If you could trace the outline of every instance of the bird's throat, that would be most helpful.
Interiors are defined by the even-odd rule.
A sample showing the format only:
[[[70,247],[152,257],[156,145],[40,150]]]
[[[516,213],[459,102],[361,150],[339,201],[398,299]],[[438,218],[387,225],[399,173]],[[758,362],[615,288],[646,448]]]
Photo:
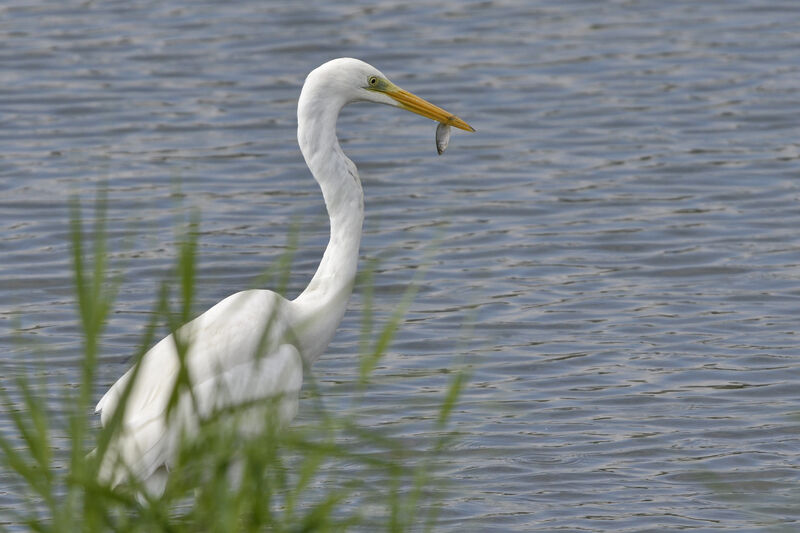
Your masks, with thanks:
[[[362,189],[355,165],[345,156],[340,147],[335,134],[335,116],[331,117],[329,110],[321,115],[303,114],[302,98],[298,111],[298,138],[305,160],[321,189],[330,221],[330,239],[318,268],[307,288],[291,303],[292,311],[298,318],[303,331],[296,332],[299,348],[307,364],[312,363],[326,348],[343,316],[351,294],[357,268],[364,210]]]

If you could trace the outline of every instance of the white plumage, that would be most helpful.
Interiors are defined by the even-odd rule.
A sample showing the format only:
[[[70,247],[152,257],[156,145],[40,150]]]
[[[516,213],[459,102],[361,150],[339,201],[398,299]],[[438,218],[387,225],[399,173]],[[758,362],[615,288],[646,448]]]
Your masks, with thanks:
[[[100,478],[114,487],[131,475],[141,481],[149,492],[159,495],[166,482],[166,474],[178,454],[181,435],[191,435],[200,420],[218,410],[273,398],[278,420],[287,421],[295,416],[304,366],[309,366],[324,352],[345,312],[356,271],[363,216],[363,193],[355,165],[343,154],[336,136],[336,120],[342,107],[354,101],[367,101],[400,107],[440,122],[473,132],[471,127],[453,115],[395,86],[375,68],[357,59],[341,58],[326,63],[308,74],[298,102],[298,141],[306,163],[320,186],[330,219],[331,237],[319,266],[307,288],[292,302],[268,290],[246,290],[226,298],[175,332],[186,347],[185,360],[193,392],[184,391],[167,417],[167,409],[181,367],[174,334],[166,337],[144,354],[127,400],[119,431],[111,441],[101,464]],[[115,412],[133,374],[132,368],[107,391],[95,408],[105,426]],[[249,426],[244,432],[258,430]]]

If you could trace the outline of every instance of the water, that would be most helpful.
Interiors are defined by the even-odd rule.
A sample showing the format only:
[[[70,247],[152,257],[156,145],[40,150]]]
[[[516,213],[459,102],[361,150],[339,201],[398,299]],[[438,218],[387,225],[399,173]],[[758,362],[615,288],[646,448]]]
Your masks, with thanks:
[[[1,342],[4,379],[32,367],[42,351],[52,378],[66,387],[77,382],[80,345],[71,286],[67,224],[70,194],[91,205],[98,185],[108,183],[112,257],[125,278],[108,331],[100,380],[107,386],[123,372],[148,316],[156,290],[174,259],[175,224],[194,206],[203,214],[198,310],[249,284],[282,253],[294,215],[304,227],[288,293],[292,297],[307,283],[321,255],[327,229],[318,189],[305,168],[294,139],[296,99],[306,71],[335,56],[355,56],[373,63],[400,85],[460,115],[478,130],[474,135],[455,131],[446,155],[435,155],[434,122],[376,105],[352,107],[340,119],[341,144],[360,168],[368,206],[362,257],[382,259],[375,279],[377,312],[384,318],[394,309],[419,265],[429,265],[418,296],[358,415],[365,425],[383,424],[412,447],[424,442],[451,369],[470,364],[473,375],[453,420],[461,436],[447,462],[441,531],[751,531],[780,526],[793,531],[800,517],[798,318],[800,314],[800,133],[797,111],[800,100],[800,9],[793,0],[682,2],[332,2],[309,6],[252,2],[220,5],[183,1],[168,3],[34,3],[0,8],[0,228],[0,313],[6,334]],[[350,405],[363,300],[357,294],[333,344],[314,370],[330,408]]]

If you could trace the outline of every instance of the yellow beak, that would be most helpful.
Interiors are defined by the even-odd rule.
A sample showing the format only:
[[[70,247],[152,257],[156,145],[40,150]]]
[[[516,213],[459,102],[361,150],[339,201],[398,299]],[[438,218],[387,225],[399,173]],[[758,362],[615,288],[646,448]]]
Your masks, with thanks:
[[[405,109],[412,112],[441,123],[474,133],[475,129],[458,117],[450,113],[411,93],[392,84],[384,88],[382,92],[394,99]]]

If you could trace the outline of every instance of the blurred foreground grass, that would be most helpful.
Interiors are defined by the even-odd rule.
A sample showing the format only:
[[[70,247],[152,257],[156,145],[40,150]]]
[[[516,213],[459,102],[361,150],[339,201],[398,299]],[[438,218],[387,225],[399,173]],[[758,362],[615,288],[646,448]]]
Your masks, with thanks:
[[[143,496],[134,481],[112,489],[98,480],[99,464],[120,423],[117,415],[102,429],[93,415],[100,345],[121,279],[110,275],[106,242],[106,203],[102,193],[97,199],[94,227],[88,233],[82,224],[79,204],[72,202],[71,234],[76,305],[83,336],[83,353],[80,384],[64,388],[59,413],[50,412],[43,400],[48,384],[32,370],[17,377],[13,385],[0,387],[0,395],[8,421],[0,433],[4,485],[15,489],[13,508],[1,510],[0,529],[52,532],[99,531],[342,531],[347,529],[392,532],[433,529],[438,518],[436,464],[454,436],[447,430],[449,417],[467,378],[464,371],[456,372],[442,397],[437,418],[431,425],[432,445],[421,457],[418,450],[408,451],[402,438],[390,436],[374,428],[360,426],[353,414],[327,411],[310,374],[306,373],[301,409],[312,410],[314,423],[299,428],[275,423],[271,409],[263,409],[263,429],[244,439],[233,429],[242,422],[246,409],[230,409],[203,420],[195,436],[184,440],[162,497]],[[196,218],[183,234],[174,273],[163,283],[134,359],[134,367],[155,340],[158,325],[166,323],[172,331],[192,318],[198,231]],[[375,332],[371,308],[371,268],[363,275],[365,302],[359,371],[360,387],[370,387],[370,375],[389,346],[416,291],[412,284],[391,318]],[[285,287],[291,262],[290,250],[270,276]],[[333,465],[359,473],[345,480],[331,480],[326,471]],[[242,469],[235,483],[230,473],[234,461]],[[175,388],[190,386],[187,381],[178,379]],[[172,309],[169,302],[177,300],[179,309]]]

